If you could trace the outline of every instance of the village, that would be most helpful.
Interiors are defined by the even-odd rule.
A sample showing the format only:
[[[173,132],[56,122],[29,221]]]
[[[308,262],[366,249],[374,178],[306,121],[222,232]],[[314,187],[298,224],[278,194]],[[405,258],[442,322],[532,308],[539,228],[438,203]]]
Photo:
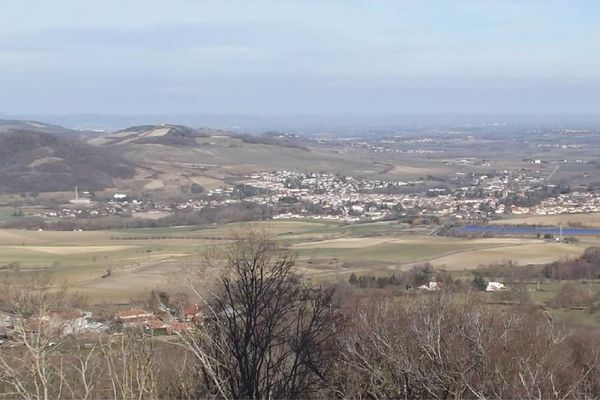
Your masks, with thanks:
[[[262,189],[269,194],[252,198],[253,201],[276,206],[280,211],[285,209],[281,204],[283,198],[287,203],[306,205],[297,212],[281,212],[273,218],[303,218],[330,219],[350,222],[362,220],[378,220],[404,216],[416,216],[423,215],[448,218],[459,221],[484,221],[500,217],[505,214],[557,215],[600,211],[600,196],[593,192],[577,192],[559,193],[554,185],[544,185],[544,178],[538,174],[521,172],[517,173],[506,171],[491,176],[485,175],[461,176],[457,178],[457,186],[454,190],[443,184],[439,187],[427,188],[415,193],[411,188],[420,185],[421,181],[396,182],[376,180],[363,180],[332,174],[277,171],[251,175],[245,184]],[[536,204],[527,207],[511,203],[511,199],[525,198],[533,192],[545,190],[550,193]]]
[[[76,337],[89,334],[113,334],[118,335],[128,330],[137,329],[154,336],[169,335],[177,335],[193,329],[202,323],[203,318],[202,308],[199,304],[193,303],[182,304],[178,307],[171,305],[165,305],[153,291],[152,296],[156,297],[154,304],[141,307],[132,307],[113,312],[102,310],[95,315],[92,311],[76,309],[65,311],[48,310],[47,312],[31,314],[6,310],[0,311],[0,346],[15,346],[22,335],[32,335],[41,333],[55,339],[70,337]]]
[[[132,198],[127,193],[116,193],[109,201],[92,201],[84,197],[62,207],[41,212],[34,215],[46,218],[90,218],[112,216],[149,218],[155,219],[175,213],[191,212],[242,203],[252,203],[269,207],[273,210],[272,219],[300,219],[304,218],[330,220],[346,222],[373,221],[403,217],[426,216],[441,218],[456,222],[484,222],[510,214],[517,215],[552,215],[600,212],[600,194],[583,188],[575,190],[563,188],[546,183],[545,177],[537,171],[503,171],[492,174],[468,174],[460,173],[453,179],[433,187],[426,186],[422,180],[406,181],[391,181],[356,178],[337,174],[280,170],[255,173],[245,177],[231,186],[212,190],[194,198],[181,201],[164,202]]]

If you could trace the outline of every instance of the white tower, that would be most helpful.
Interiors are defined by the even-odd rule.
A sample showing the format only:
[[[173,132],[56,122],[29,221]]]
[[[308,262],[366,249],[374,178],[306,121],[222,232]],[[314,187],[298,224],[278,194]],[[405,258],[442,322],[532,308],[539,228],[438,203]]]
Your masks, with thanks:
[[[563,240],[563,227],[561,222],[560,227],[560,242],[564,241]]]

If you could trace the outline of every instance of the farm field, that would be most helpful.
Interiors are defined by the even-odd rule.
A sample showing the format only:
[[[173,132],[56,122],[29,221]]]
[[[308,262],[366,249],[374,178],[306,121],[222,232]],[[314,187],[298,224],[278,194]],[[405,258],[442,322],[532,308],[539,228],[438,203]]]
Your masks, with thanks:
[[[586,247],[596,244],[596,239],[588,238],[576,244],[564,244],[534,239],[493,238],[485,239],[469,239],[447,238],[426,235],[428,230],[409,230],[406,225],[395,223],[380,223],[345,225],[319,221],[281,221],[251,223],[240,223],[221,226],[157,228],[80,232],[68,232],[0,230],[0,275],[17,269],[24,273],[47,269],[53,271],[57,278],[80,290],[95,302],[126,302],[154,288],[180,290],[185,286],[185,277],[190,268],[203,268],[202,255],[207,249],[226,245],[238,234],[253,229],[264,230],[297,255],[298,272],[308,279],[329,280],[346,280],[350,273],[384,273],[409,269],[418,263],[429,262],[438,268],[452,271],[467,270],[514,260],[518,265],[539,264],[580,255]],[[112,273],[105,277],[109,268]]]
[[[490,246],[486,248],[469,250],[458,252],[431,260],[431,264],[439,268],[444,268],[449,270],[460,269],[474,269],[491,264],[505,264],[511,261],[519,265],[536,265],[549,263],[564,258],[574,258],[580,256],[587,247],[577,244],[578,245],[550,242],[540,242],[536,243],[528,242],[521,244]]]
[[[102,231],[73,232],[9,230],[0,230],[0,274],[18,270],[23,273],[34,273],[46,269],[52,271],[57,280],[83,292],[93,301],[101,302],[108,301],[126,302],[155,288],[181,288],[186,268],[197,264],[202,252],[208,247],[220,246],[229,242],[237,232],[251,227],[264,230],[274,236],[287,232],[301,233],[328,226],[324,224],[306,223],[271,222],[251,224],[234,224],[224,227],[183,227]],[[104,277],[108,269],[112,270],[110,276]]]
[[[516,217],[493,221],[492,224],[505,225],[519,225],[523,224],[545,226],[557,226],[561,224],[565,226],[579,226],[593,228],[600,228],[600,213],[582,213],[580,214],[567,214],[547,216]]]
[[[336,257],[349,262],[356,261],[360,262],[377,261],[398,264],[403,264],[421,261],[426,261],[449,253],[466,251],[496,245],[493,241],[487,243],[479,241],[473,243],[469,240],[430,237],[426,236],[411,236],[407,238],[382,237],[370,238],[356,238],[336,240],[327,240],[320,242],[301,243],[293,247],[301,257]]]

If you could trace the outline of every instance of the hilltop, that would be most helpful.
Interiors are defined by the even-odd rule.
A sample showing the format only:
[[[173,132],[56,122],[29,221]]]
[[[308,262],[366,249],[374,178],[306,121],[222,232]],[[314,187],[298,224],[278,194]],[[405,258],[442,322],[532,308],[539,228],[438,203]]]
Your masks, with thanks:
[[[192,128],[184,125],[164,124],[158,125],[142,125],[129,127],[109,134],[98,136],[90,140],[90,144],[99,145],[115,145],[119,146],[133,144],[153,144],[169,146],[201,146],[207,143],[197,140],[214,137],[219,138],[228,137],[235,140],[240,140],[245,143],[252,144],[258,144],[289,147],[294,147],[309,150],[305,146],[305,141],[299,136],[292,134],[276,132],[268,132],[258,135],[243,134],[208,128]]]
[[[61,191],[70,190],[76,185],[89,190],[97,190],[112,186],[114,178],[124,178],[134,176],[134,166],[117,155],[104,149],[94,147],[77,138],[67,138],[53,134],[42,132],[40,127],[38,131],[20,130],[0,131],[0,193]]]
[[[188,193],[192,185],[200,185],[207,190],[223,186],[225,181],[233,181],[253,171],[290,169],[303,170],[309,167],[314,169],[338,172],[367,171],[374,167],[370,161],[353,160],[324,147],[313,141],[289,133],[269,132],[261,135],[239,134],[221,130],[215,130],[206,128],[196,129],[178,125],[143,125],[122,130],[117,132],[92,139],[89,143],[100,147],[118,150],[130,161],[139,167],[135,181],[125,183],[121,190],[130,191],[162,191],[169,194]]]
[[[377,173],[381,168],[369,160],[352,159],[311,139],[290,133],[273,131],[257,135],[241,134],[225,130],[208,128],[197,128],[176,124],[140,124],[111,133],[97,134],[87,139],[87,144],[107,154],[124,159],[131,165],[135,166],[133,175],[114,180],[111,189],[125,193],[149,196],[157,200],[189,197],[203,192],[230,186],[249,174],[258,171],[311,169],[351,174],[360,173]]]
[[[98,145],[114,145],[137,144],[157,144],[173,146],[189,146],[197,144],[195,139],[209,136],[206,132],[180,125],[173,125],[164,124],[160,125],[144,125],[131,127],[106,135],[92,139],[90,143]]]

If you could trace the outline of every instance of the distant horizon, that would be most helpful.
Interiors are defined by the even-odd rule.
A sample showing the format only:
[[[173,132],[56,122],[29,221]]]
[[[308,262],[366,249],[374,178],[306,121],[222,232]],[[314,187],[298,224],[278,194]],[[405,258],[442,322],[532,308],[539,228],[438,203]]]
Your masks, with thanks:
[[[177,124],[195,127],[203,127],[253,133],[265,132],[271,130],[284,130],[311,133],[330,130],[336,131],[364,129],[379,130],[407,129],[424,128],[422,129],[498,126],[534,128],[600,128],[600,113],[513,113],[509,114],[491,113],[424,113],[299,113],[277,114],[214,114],[204,113],[142,114],[137,115],[90,113],[56,114],[34,114],[12,115],[0,113],[0,120],[35,121],[57,125],[72,129],[91,130],[117,130],[137,125],[152,124]]]

